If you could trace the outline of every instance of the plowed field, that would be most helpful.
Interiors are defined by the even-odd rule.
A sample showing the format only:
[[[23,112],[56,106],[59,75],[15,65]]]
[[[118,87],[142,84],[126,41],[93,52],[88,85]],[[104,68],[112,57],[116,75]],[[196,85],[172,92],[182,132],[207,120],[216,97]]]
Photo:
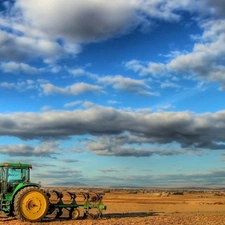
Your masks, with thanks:
[[[201,192],[184,192],[176,193],[149,191],[150,192],[141,191],[119,190],[121,191],[111,190],[104,195],[104,202],[107,207],[107,211],[104,211],[103,218],[95,220],[89,219],[85,219],[71,220],[67,218],[67,213],[65,212],[60,219],[55,219],[50,215],[42,222],[35,223],[33,224],[52,225],[74,225],[130,225],[134,224],[143,225],[188,225],[225,225],[225,194],[222,192],[205,191]],[[0,215],[0,224],[15,225],[26,225],[32,223],[26,222],[21,222],[12,217],[5,217],[4,215]]]

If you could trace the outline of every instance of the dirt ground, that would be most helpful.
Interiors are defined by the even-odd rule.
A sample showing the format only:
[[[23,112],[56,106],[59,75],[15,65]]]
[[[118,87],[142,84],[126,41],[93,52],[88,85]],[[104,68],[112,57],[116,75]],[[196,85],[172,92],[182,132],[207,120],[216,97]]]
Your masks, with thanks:
[[[107,211],[104,211],[102,219],[85,219],[71,220],[65,217],[67,215],[62,215],[61,219],[54,219],[49,215],[43,222],[33,223],[31,224],[54,225],[102,225],[130,225],[134,224],[145,225],[218,225],[225,225],[225,192],[221,191],[167,191],[145,190],[126,190],[122,189],[120,190],[104,190],[105,194],[103,199],[104,203],[107,207]],[[26,222],[21,222],[12,217],[6,217],[1,214],[0,217],[0,224],[19,225],[27,225],[32,223]]]

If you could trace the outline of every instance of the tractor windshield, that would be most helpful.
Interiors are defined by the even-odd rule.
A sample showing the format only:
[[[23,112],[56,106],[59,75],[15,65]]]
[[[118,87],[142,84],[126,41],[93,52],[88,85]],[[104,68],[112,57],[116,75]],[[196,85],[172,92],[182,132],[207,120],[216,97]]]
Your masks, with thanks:
[[[30,168],[24,167],[10,167],[6,166],[8,167],[1,167],[0,170],[0,193],[12,193],[16,187],[19,183],[28,182],[30,181]]]
[[[11,183],[17,183],[27,181],[29,181],[29,169],[27,168],[9,168],[8,171],[8,182]]]

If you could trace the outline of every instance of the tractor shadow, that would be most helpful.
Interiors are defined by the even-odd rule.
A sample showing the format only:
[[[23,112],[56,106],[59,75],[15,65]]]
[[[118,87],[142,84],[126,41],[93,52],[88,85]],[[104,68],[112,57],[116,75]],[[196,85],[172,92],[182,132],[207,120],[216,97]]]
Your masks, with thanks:
[[[143,217],[156,216],[165,212],[134,212],[130,213],[130,212],[128,213],[113,213],[103,214],[101,218],[86,218],[84,219],[81,217],[76,220],[82,221],[80,220],[99,220],[103,219],[104,220],[116,218],[126,218]],[[70,218],[66,217],[54,218],[48,217],[43,220],[42,223],[47,223],[51,221],[55,221],[61,222],[71,220]]]
[[[141,217],[156,216],[162,213],[165,213],[163,212],[134,212],[130,213],[130,212],[128,213],[113,213],[103,214],[102,218],[108,219],[113,218],[128,218],[137,217]]]
[[[126,218],[139,217],[143,217],[156,216],[165,212],[134,212],[130,213],[130,212],[128,213],[113,213],[103,214],[101,219],[121,218]],[[43,224],[55,221],[55,222],[57,221],[61,222],[71,220],[71,219],[65,217],[57,218],[59,219],[48,217],[47,217],[40,223]],[[4,223],[15,221],[19,221],[14,217],[8,217],[0,215],[0,222],[6,222]],[[79,218],[78,220],[87,220],[85,219]],[[99,219],[95,219],[93,220],[97,220]]]

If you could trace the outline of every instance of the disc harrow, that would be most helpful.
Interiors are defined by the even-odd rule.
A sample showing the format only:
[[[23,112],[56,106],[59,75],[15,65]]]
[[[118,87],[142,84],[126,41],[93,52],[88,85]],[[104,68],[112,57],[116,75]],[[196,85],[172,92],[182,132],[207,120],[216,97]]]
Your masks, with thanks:
[[[49,205],[48,214],[51,214],[54,218],[58,219],[64,215],[64,211],[68,211],[67,215],[71,219],[75,219],[75,220],[79,218],[85,219],[86,218],[93,219],[97,219],[102,217],[102,214],[103,210],[106,210],[106,206],[104,204],[102,200],[104,195],[104,193],[89,192],[79,192],[79,193],[68,191],[64,191],[50,190],[52,191],[47,191],[46,194],[48,196],[49,200]],[[81,211],[83,215],[81,217]],[[94,215],[93,211],[95,211]]]

